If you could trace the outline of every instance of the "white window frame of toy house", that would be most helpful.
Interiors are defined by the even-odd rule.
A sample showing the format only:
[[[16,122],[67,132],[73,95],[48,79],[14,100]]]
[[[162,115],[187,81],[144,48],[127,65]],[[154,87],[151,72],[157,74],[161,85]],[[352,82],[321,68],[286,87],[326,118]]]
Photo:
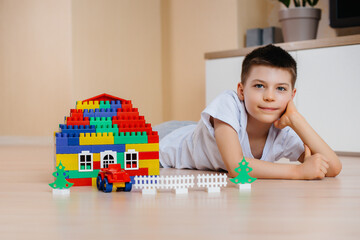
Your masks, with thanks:
[[[78,171],[81,172],[88,172],[93,171],[93,154],[88,151],[82,151],[82,152],[78,154]],[[84,156],[85,156],[85,160],[84,165],[85,163],[85,169],[81,169],[81,157]],[[87,157],[90,156],[91,169],[86,169],[86,165],[88,160]]]
[[[107,150],[105,151],[100,153],[101,167],[101,168],[105,168],[104,163],[107,162],[107,168],[109,164],[116,164],[117,162],[117,152],[109,150]],[[105,160],[105,157],[108,156],[108,159]],[[112,158],[114,159],[110,159],[110,155]]]
[[[124,166],[125,164],[124,169],[127,170],[138,170],[139,168],[139,153],[137,152],[133,149],[129,149],[127,150],[129,151],[125,152],[124,157]],[[133,162],[137,163],[136,164],[136,168],[133,168],[132,165]],[[136,153],[136,160],[133,160],[132,158],[134,153],[135,155]],[[127,162],[130,162],[130,166],[132,167],[128,168],[127,166]],[[130,160],[127,160],[127,155],[130,155]]]

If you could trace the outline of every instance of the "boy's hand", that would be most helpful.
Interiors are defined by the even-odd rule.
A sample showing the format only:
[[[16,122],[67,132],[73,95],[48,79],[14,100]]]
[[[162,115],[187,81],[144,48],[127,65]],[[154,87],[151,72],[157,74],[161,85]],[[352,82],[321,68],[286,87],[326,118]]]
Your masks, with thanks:
[[[300,179],[305,179],[309,180],[314,179],[323,179],[325,176],[329,167],[328,162],[329,164],[329,160],[327,159],[322,155],[317,153],[318,154],[311,155],[311,151],[308,146],[304,144],[304,150],[305,148],[304,157],[304,161],[302,164],[298,165],[297,164],[299,176]]]
[[[293,101],[294,100],[290,100],[287,105],[287,107],[285,111],[281,117],[273,123],[276,128],[282,129],[288,126],[292,127],[291,126],[291,118],[295,116],[298,112]]]

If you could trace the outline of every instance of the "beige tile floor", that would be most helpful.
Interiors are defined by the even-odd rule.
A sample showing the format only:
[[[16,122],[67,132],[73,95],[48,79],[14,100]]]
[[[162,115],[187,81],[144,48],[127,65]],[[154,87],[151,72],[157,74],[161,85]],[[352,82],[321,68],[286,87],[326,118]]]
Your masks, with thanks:
[[[253,183],[251,192],[241,193],[232,182],[218,194],[209,194],[201,188],[190,189],[188,195],[178,196],[170,191],[160,190],[156,196],[144,196],[138,191],[105,194],[91,187],[71,187],[71,194],[68,198],[53,197],[49,183],[53,182],[53,151],[51,147],[18,146],[0,147],[0,239],[162,239],[309,239],[360,239],[360,158],[348,157],[341,157],[343,164],[343,172],[337,177],[319,181],[263,180],[258,180]],[[200,175],[201,171],[162,169],[160,175],[187,174]]]

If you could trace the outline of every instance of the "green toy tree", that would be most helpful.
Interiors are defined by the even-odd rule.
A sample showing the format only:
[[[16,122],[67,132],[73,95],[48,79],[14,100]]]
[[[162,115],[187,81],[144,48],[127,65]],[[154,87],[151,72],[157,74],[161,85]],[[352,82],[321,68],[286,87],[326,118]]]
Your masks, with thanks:
[[[55,168],[58,170],[54,172],[53,175],[56,179],[54,182],[55,183],[48,184],[54,189],[67,189],[69,188],[74,184],[67,181],[66,178],[68,176],[68,172],[65,171],[65,168],[60,161],[59,165]]]
[[[248,173],[252,171],[252,168],[248,167],[248,163],[249,164],[245,159],[245,157],[243,157],[242,161],[238,164],[240,165],[239,167],[235,169],[235,172],[239,173],[237,177],[231,179],[229,180],[236,184],[242,183],[240,184],[250,183],[254,182],[257,178],[250,177]]]

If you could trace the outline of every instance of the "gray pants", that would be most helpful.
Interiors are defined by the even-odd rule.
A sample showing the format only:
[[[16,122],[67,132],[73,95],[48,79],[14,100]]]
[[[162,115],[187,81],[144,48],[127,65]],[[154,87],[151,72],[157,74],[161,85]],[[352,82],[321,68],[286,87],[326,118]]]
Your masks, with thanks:
[[[173,131],[179,128],[190,125],[196,125],[197,123],[198,122],[188,121],[169,121],[160,124],[153,127],[153,130],[158,132],[159,138],[159,140],[163,139],[164,137]],[[160,168],[162,168],[163,167],[160,161]]]

